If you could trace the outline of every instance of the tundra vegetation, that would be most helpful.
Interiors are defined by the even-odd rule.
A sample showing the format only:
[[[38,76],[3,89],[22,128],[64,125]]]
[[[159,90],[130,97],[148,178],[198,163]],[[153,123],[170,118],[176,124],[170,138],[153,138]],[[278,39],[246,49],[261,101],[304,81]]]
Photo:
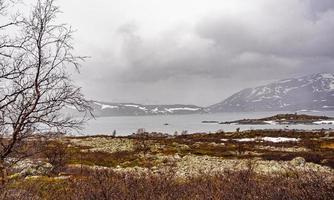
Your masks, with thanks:
[[[48,140],[43,146],[44,150],[30,158],[17,163],[10,171],[9,180],[7,184],[3,186],[1,194],[3,199],[171,199],[334,199],[334,132],[322,130],[317,131],[277,130],[253,130],[241,132],[223,132],[207,134],[203,133],[174,136],[154,133],[142,133],[124,137],[102,136],[80,137],[63,137]],[[278,138],[297,138],[300,140],[273,140]]]
[[[1,35],[0,50],[0,166],[1,173],[0,199],[8,200],[45,199],[182,199],[334,199],[334,176],[333,172],[334,162],[334,132],[326,130],[313,131],[261,130],[226,132],[189,134],[185,131],[174,136],[155,133],[147,133],[143,130],[131,136],[123,137],[109,136],[79,137],[70,137],[63,135],[67,130],[79,128],[84,121],[65,117],[60,110],[69,106],[74,107],[81,112],[90,112],[89,104],[82,95],[79,88],[73,84],[68,73],[67,67],[72,64],[76,69],[84,58],[73,55],[71,41],[72,31],[68,26],[56,23],[56,17],[59,10],[52,0],[39,0],[29,16],[11,15],[10,10],[15,1],[0,0],[0,14],[6,22],[0,26]]]

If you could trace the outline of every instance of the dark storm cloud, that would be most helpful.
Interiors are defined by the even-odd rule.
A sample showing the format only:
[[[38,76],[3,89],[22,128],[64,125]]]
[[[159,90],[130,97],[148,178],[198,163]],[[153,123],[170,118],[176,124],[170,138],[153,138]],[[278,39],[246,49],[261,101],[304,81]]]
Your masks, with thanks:
[[[231,19],[224,17],[213,19],[209,18],[200,23],[198,27],[198,32],[201,37],[212,40],[223,51],[229,51],[234,54],[240,54],[244,52],[255,52],[267,55],[275,55],[285,57],[330,56],[334,56],[334,37],[329,36],[334,30],[334,12],[323,16],[318,21],[313,22],[306,19],[298,18],[292,19],[293,16],[283,17],[279,15],[264,19],[251,19],[244,21],[246,19]],[[256,26],[251,26],[252,20],[257,20]],[[277,21],[277,18],[281,18],[282,21]]]
[[[334,7],[334,1],[332,0],[309,0],[307,3],[309,4],[309,8],[314,12],[317,13],[327,11],[332,9],[333,11]]]
[[[318,12],[323,11],[316,21],[309,20],[305,15],[306,10],[297,9],[284,15],[280,13],[286,9],[284,6],[276,12],[272,11],[262,11],[262,15],[246,16],[229,16],[217,14],[201,20],[197,23],[194,29],[181,30],[175,29],[159,38],[142,38],[137,32],[138,26],[126,24],[120,27],[119,32],[123,37],[123,53],[130,67],[122,75],[122,80],[127,81],[152,82],[160,80],[199,76],[211,78],[221,78],[235,76],[251,75],[254,79],[263,78],[276,78],[301,70],[313,72],[320,68],[324,70],[331,70],[329,63],[334,56],[334,39],[331,35],[334,31],[334,13],[329,9],[324,9],[329,3],[325,0],[323,5],[316,8]],[[313,61],[311,65],[304,61],[317,58],[318,63]],[[272,6],[281,6],[281,4],[272,4]],[[312,0],[310,4],[316,4]]]

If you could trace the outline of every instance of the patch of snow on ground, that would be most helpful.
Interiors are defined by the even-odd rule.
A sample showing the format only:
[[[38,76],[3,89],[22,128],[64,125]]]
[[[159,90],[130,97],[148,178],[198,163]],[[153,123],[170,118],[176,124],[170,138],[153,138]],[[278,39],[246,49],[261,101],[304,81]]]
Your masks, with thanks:
[[[313,123],[316,124],[320,124],[318,125],[323,124],[334,124],[334,121],[331,121],[326,120],[322,121],[318,121]]]
[[[234,141],[243,142],[253,142],[257,140],[257,138],[243,138],[241,139],[234,139]]]
[[[269,124],[271,125],[275,125],[278,124],[274,121],[264,121],[264,122]]]
[[[241,142],[248,142],[263,141],[276,143],[289,142],[297,142],[301,140],[298,138],[293,138],[277,137],[262,137],[264,138],[259,137],[257,138],[246,138],[238,139],[234,139],[234,141]]]
[[[262,138],[261,139],[261,140],[269,142],[277,143],[286,142],[297,142],[301,140],[298,138],[293,138],[277,137],[264,137]]]

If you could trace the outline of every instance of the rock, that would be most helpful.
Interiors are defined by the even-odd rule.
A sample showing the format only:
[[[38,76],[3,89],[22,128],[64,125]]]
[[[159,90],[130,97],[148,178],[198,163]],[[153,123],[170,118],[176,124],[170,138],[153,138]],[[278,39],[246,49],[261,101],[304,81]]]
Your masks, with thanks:
[[[191,148],[189,146],[184,144],[180,144],[179,147],[181,150],[188,150]]]
[[[32,180],[37,179],[43,177],[41,176],[28,176],[24,178],[26,179],[24,180]]]
[[[293,161],[292,159],[290,163],[294,166],[304,166],[306,162],[306,160],[302,157],[297,157],[293,159]]]
[[[202,143],[200,142],[196,142],[193,146],[196,148],[200,148],[200,147]]]
[[[89,151],[94,152],[104,152],[113,153],[121,151],[131,151],[134,149],[134,145],[132,140],[119,138],[109,138],[97,137],[97,138],[77,139],[72,139],[71,141],[73,145],[78,146],[83,146],[90,147]]]
[[[330,160],[328,159],[324,159],[321,161],[322,162],[320,163],[325,165],[330,163]]]
[[[175,160],[178,160],[182,159],[180,155],[179,154],[175,154],[174,157]]]
[[[15,170],[19,171],[19,175],[24,177],[29,176],[35,176],[44,175],[48,174],[51,169],[52,169],[52,165],[49,163],[44,162],[40,161],[34,161],[27,159],[17,163],[14,167]]]
[[[71,178],[71,176],[59,176],[54,178],[56,180],[66,180]]]

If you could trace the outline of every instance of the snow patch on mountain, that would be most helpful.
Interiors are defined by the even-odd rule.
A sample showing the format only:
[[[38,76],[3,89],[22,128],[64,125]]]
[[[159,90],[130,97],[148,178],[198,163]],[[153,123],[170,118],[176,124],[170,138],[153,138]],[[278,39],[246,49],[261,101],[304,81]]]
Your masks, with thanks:
[[[102,110],[107,109],[113,109],[118,108],[118,106],[114,106],[103,104],[96,102],[93,103],[99,106],[101,106],[101,108]]]
[[[199,108],[192,108],[184,107],[182,108],[175,108],[165,109],[169,112],[180,111],[197,111],[201,109]]]
[[[137,108],[146,112],[149,110],[145,107],[144,107],[137,105],[125,105],[126,107],[130,107]]]
[[[197,106],[179,105],[145,105],[130,103],[106,103],[94,101],[92,102],[93,112],[96,117],[103,116],[129,116],[152,115],[156,115],[179,114],[190,114],[201,113],[205,112],[203,108]]]

